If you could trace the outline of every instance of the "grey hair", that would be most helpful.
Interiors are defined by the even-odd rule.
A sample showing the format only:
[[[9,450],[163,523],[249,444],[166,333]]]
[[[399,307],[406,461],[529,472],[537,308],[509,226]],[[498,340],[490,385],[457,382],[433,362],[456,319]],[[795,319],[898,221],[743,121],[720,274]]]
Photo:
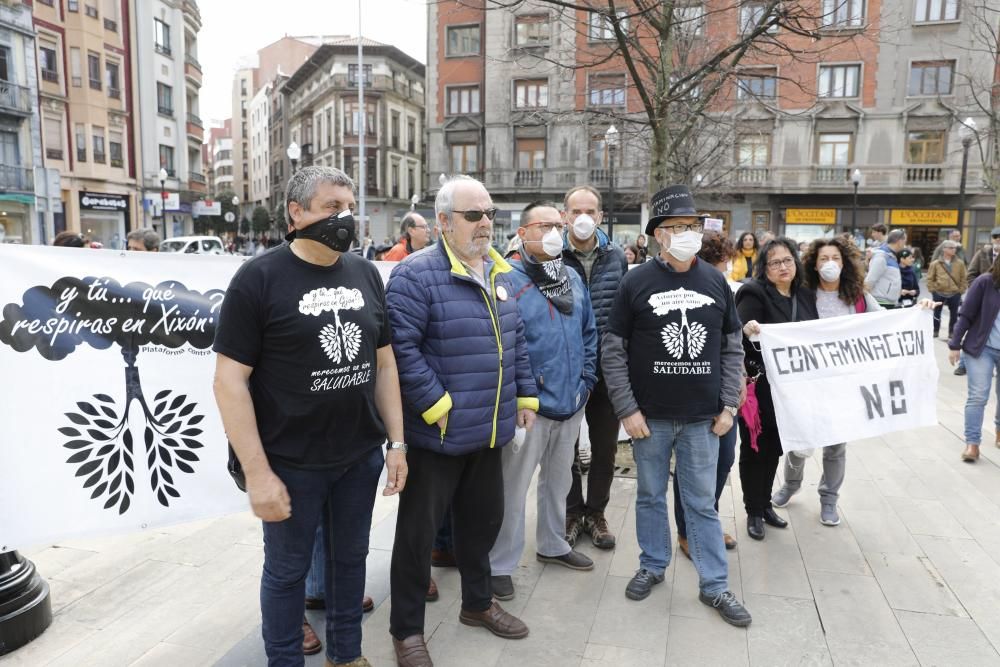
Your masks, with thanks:
[[[942,248],[945,249],[951,248],[952,249],[957,249],[961,245],[957,242],[949,239],[942,242]]]
[[[141,242],[147,251],[152,251],[159,248],[161,240],[160,235],[151,228],[141,228],[128,233],[126,238],[126,242],[135,240]]]
[[[309,209],[316,192],[318,185],[323,184],[346,187],[353,192],[355,188],[354,182],[346,173],[339,169],[327,166],[309,166],[300,169],[292,175],[287,184],[285,209],[288,223],[292,222],[289,211],[290,203],[295,202],[305,209]]]
[[[416,226],[416,218],[412,212],[405,215],[401,221],[401,235],[407,235],[408,231],[412,228]]]
[[[441,185],[435,199],[435,216],[440,215],[442,213],[449,213],[453,211],[453,206],[454,192],[459,183],[474,183],[479,185],[485,189],[483,183],[467,175],[455,175],[446,179]]]
[[[906,235],[905,231],[900,229],[893,229],[888,235],[885,242],[889,245],[896,243],[904,239]]]

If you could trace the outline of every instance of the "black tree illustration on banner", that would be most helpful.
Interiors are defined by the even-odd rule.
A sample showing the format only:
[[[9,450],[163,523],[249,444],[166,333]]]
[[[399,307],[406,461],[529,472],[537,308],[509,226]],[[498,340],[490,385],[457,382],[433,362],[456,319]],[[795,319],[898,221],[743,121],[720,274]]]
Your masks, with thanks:
[[[3,319],[0,323],[0,341],[21,353],[35,348],[44,359],[60,362],[83,344],[102,350],[118,344],[125,363],[125,400],[120,406],[108,393],[98,393],[77,402],[65,416],[69,423],[56,430],[68,439],[63,446],[72,452],[67,460],[90,493],[90,498],[123,515],[130,508],[136,489],[137,460],[145,463],[149,487],[159,503],[168,508],[172,499],[181,497],[173,473],[193,473],[200,456],[203,414],[197,414],[198,403],[170,388],[157,392],[150,403],[143,392],[137,360],[141,348],[150,344],[176,350],[186,344],[196,349],[207,349],[213,343],[217,311],[225,294],[222,290],[192,291],[174,280],[153,286],[143,283],[120,284],[110,278],[81,278],[63,277],[50,287],[36,286],[24,292],[22,305],[10,303],[3,308]],[[138,439],[128,418],[134,400],[141,407],[144,423]]]

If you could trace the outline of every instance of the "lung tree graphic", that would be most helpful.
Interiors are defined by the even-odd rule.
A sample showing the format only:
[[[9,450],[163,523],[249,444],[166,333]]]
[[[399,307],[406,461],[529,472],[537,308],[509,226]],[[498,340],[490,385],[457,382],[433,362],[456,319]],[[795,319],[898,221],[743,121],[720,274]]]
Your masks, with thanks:
[[[172,388],[161,389],[149,402],[143,391],[137,360],[141,348],[151,344],[175,350],[185,345],[204,350],[213,343],[217,311],[224,294],[221,290],[196,292],[173,280],[154,285],[136,282],[123,285],[109,278],[63,277],[50,287],[34,286],[25,292],[21,304],[6,303],[0,323],[0,342],[19,352],[37,351],[43,358],[60,363],[84,344],[101,351],[117,344],[125,364],[125,399],[120,404],[108,393],[96,393],[75,402],[57,431],[68,439],[62,445],[70,454],[67,460],[92,500],[122,515],[129,510],[138,488],[136,476],[143,474],[153,495],[164,508],[180,495],[175,473],[193,474],[200,459],[203,414],[198,414],[198,403]],[[129,414],[134,401],[141,409],[142,424],[131,424]]]
[[[319,335],[320,343],[324,351],[334,363],[351,362],[356,358],[361,346],[362,330],[356,323],[340,319],[340,310],[361,310],[364,306],[364,300],[360,290],[341,287],[331,289],[323,288],[313,290],[303,296],[299,303],[299,311],[305,315],[318,316],[329,311],[333,312],[335,320],[333,324],[326,324],[321,330]]]
[[[712,298],[691,290],[681,288],[679,289],[655,294],[650,297],[649,302],[655,314],[664,316],[674,311],[680,311],[682,321],[667,323],[661,331],[661,339],[669,354],[676,359],[682,359],[686,350],[689,358],[693,360],[701,355],[707,341],[708,331],[700,322],[688,322],[687,311],[715,303]]]

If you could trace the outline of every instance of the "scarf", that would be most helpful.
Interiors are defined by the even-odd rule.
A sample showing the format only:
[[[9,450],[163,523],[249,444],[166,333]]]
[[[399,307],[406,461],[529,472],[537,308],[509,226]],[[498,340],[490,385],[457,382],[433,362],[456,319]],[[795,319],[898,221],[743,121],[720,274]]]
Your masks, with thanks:
[[[536,261],[526,252],[521,253],[522,264],[528,276],[548,300],[564,315],[570,315],[573,309],[574,299],[570,281],[561,257],[543,262]]]

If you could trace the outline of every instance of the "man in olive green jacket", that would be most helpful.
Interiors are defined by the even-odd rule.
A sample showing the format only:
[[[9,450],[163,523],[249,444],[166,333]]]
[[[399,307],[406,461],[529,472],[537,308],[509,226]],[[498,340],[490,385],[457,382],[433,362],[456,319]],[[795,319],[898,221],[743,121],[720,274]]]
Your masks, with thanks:
[[[967,270],[964,262],[956,256],[958,244],[950,239],[942,243],[942,255],[940,259],[931,262],[927,275],[927,287],[932,294],[934,302],[941,302],[934,310],[934,316],[933,325],[934,337],[938,336],[943,307],[947,305],[949,309],[949,316],[948,333],[950,337],[958,318],[958,312],[962,293],[967,289]]]

